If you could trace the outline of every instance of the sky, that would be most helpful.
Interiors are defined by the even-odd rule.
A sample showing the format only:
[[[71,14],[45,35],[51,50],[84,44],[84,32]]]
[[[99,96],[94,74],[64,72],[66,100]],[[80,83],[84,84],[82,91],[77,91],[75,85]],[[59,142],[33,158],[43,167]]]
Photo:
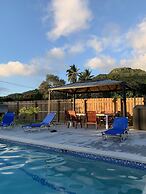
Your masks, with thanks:
[[[54,74],[67,81],[66,70],[74,63],[82,72],[85,69],[90,69],[93,75],[104,73],[109,73],[113,68],[124,67],[138,68],[146,70],[146,0],[12,0],[0,0],[0,96],[7,95],[13,93],[18,93],[32,89],[38,88],[41,82],[45,79],[47,74]]]

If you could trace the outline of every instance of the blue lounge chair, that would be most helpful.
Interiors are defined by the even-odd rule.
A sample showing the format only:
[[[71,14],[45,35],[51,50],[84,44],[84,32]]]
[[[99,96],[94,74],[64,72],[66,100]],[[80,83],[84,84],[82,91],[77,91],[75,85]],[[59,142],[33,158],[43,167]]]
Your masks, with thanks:
[[[14,118],[15,114],[12,112],[9,112],[5,113],[5,114],[2,119],[2,122],[0,123],[0,127],[5,127],[12,126],[14,123]]]
[[[47,114],[43,121],[39,123],[34,123],[22,126],[22,127],[26,129],[25,131],[33,131],[38,129],[39,130],[41,129],[39,128],[45,127],[49,127],[51,123],[52,123],[54,118],[55,118],[56,113],[52,112],[48,113],[50,114]]]
[[[126,136],[128,133],[128,118],[126,117],[116,117],[114,120],[113,125],[111,126],[114,126],[110,129],[103,132],[102,131],[102,136],[106,139],[107,136],[119,136],[122,140],[125,134]]]

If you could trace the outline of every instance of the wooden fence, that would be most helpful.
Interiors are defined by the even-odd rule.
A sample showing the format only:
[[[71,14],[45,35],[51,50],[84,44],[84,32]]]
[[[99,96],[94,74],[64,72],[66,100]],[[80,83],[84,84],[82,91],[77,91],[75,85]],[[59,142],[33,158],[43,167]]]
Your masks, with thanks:
[[[80,113],[84,113],[86,111],[84,110],[89,111],[93,110],[100,113],[104,112],[105,113],[115,113],[122,110],[122,101],[120,98],[116,99],[110,98],[93,98],[91,99],[76,99],[76,112]],[[15,112],[18,117],[19,111],[22,107],[28,107],[32,106],[39,107],[40,111],[37,115],[36,118],[38,120],[42,120],[48,112],[48,101],[46,100],[40,100],[36,101],[25,101],[9,102],[5,102],[3,103],[8,105],[8,110],[11,111]],[[68,110],[73,108],[73,103],[72,99],[67,99],[65,100],[51,100],[51,111],[57,112],[56,113],[57,117],[56,118],[57,121],[64,121],[64,114],[65,110]],[[140,97],[138,98],[127,98],[127,113],[132,116],[133,116],[133,107],[136,105],[140,105],[144,104],[144,98]]]

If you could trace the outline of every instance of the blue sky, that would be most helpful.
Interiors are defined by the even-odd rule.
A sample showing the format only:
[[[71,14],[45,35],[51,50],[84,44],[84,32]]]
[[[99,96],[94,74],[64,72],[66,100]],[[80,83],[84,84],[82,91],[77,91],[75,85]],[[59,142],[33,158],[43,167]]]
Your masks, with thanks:
[[[146,1],[144,0],[89,0],[12,0],[0,0],[0,81],[0,86],[1,96],[6,95],[11,93],[27,91],[27,90],[37,88],[44,79],[47,73],[52,73],[57,75],[66,80],[66,71],[71,64],[76,64],[81,72],[86,68],[90,69],[94,75],[101,73],[107,73],[114,68],[127,66],[134,68],[140,68],[146,71],[146,17]],[[11,82],[16,84],[15,86],[4,82]]]

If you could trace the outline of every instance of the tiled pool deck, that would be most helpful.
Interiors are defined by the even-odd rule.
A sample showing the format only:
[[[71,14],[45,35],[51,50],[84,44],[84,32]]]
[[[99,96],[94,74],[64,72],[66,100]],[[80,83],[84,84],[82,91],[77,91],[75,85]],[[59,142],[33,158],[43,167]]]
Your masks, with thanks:
[[[121,142],[118,138],[108,138],[107,140],[103,140],[101,134],[101,130],[78,128],[77,129],[73,128],[67,128],[63,125],[56,125],[55,128],[58,131],[52,133],[46,129],[42,129],[41,131],[33,132],[26,132],[20,127],[8,128],[4,129],[0,129],[0,138],[5,139],[28,143],[53,147],[82,152],[89,153],[97,154],[118,158],[135,161],[142,162],[146,164],[146,131],[138,131],[130,130],[129,135],[127,139]]]

